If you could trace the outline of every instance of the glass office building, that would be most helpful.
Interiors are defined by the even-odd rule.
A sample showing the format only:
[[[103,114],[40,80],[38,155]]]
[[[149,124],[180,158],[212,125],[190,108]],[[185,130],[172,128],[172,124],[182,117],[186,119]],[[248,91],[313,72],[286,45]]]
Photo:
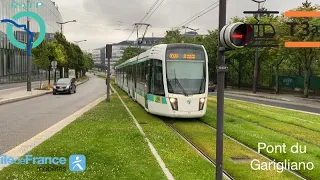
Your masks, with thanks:
[[[11,44],[7,37],[7,23],[0,23],[0,83],[21,82],[25,82],[27,77],[27,61],[26,50],[24,50],[17,48]],[[46,28],[46,39],[48,40],[53,39],[55,32],[60,31],[60,25],[55,22],[62,22],[62,18],[57,6],[54,1],[48,0],[30,0],[29,7],[29,11],[35,12],[42,17],[45,22]],[[5,19],[11,19],[17,13],[23,11],[27,11],[27,0],[0,0],[0,20]],[[32,62],[32,80],[42,80],[47,79],[47,71],[38,69]],[[14,27],[13,30],[15,36],[17,40],[26,44],[27,42],[27,36],[24,30]],[[35,34],[39,34],[39,25],[34,19],[30,18],[30,30]],[[24,17],[15,22],[19,24],[27,24],[27,19],[28,18]],[[37,4],[41,2],[41,5]]]

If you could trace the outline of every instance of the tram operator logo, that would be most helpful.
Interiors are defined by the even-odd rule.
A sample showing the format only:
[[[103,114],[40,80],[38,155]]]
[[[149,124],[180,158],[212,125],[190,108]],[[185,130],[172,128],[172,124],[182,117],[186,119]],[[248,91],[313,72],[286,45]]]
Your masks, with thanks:
[[[10,42],[16,47],[20,49],[27,49],[27,55],[31,57],[31,49],[36,47],[40,45],[43,41],[45,38],[46,32],[46,28],[44,20],[37,14],[33,12],[29,11],[21,11],[23,12],[19,12],[12,17],[12,21],[11,19],[2,19],[0,22],[3,23],[8,23],[6,31],[7,32],[7,36]],[[20,24],[16,23],[16,21],[24,17],[30,17],[34,19],[39,25],[40,30],[38,39],[33,43],[32,43],[34,36],[34,34],[29,30],[25,24]],[[13,31],[13,25],[17,27],[17,28],[21,28],[29,35],[28,44],[25,44],[18,41],[15,37]]]

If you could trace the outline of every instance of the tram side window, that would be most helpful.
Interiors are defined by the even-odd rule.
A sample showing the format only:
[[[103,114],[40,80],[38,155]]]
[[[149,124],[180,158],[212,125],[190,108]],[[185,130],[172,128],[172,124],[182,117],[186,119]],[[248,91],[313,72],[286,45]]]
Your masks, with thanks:
[[[124,82],[124,70],[125,69],[121,68],[121,82],[122,86]]]
[[[116,75],[116,82],[119,82],[119,70],[117,69],[115,73]]]
[[[126,87],[127,85],[127,67],[124,67],[124,81],[123,83]]]
[[[148,79],[149,71],[150,71],[149,67],[150,61],[146,61],[144,66],[145,74],[144,72],[144,77],[143,77],[145,81],[145,83],[149,84],[147,83],[149,83]]]
[[[146,83],[146,62],[142,62],[141,65],[142,70],[141,68],[142,71],[141,76],[141,81],[142,83]]]
[[[152,83],[151,88],[152,86],[151,92],[156,95],[165,96],[164,88],[163,77],[163,72],[162,61],[158,60],[153,60]]]
[[[132,79],[131,73],[131,69],[132,67],[131,66],[127,66],[127,72],[128,86],[132,85],[130,84],[131,82],[131,77]]]

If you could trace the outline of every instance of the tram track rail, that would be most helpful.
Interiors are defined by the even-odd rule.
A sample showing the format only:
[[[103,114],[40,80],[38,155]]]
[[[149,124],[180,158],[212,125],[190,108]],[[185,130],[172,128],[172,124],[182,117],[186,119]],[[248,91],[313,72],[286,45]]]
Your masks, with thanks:
[[[174,125],[164,118],[160,118],[163,122],[175,132],[184,140],[191,146],[200,154],[207,160],[215,166],[216,166],[216,164],[214,160],[213,160],[205,153],[198,147],[189,139],[184,135],[176,128],[175,129]],[[254,149],[246,145],[232,137],[225,134],[224,135],[225,137],[231,140],[241,146],[264,158],[269,161],[273,161],[269,157],[263,154],[259,153]],[[291,173],[300,179],[304,180],[308,180],[309,179],[305,176],[295,171],[293,171],[289,169],[286,170]],[[198,120],[196,121],[203,124],[206,126],[211,129],[216,131],[216,128],[215,128],[209,124],[200,120]],[[224,170],[223,171],[224,177],[225,177],[230,180],[234,180],[234,178],[228,173]],[[280,161],[278,161],[274,160],[276,163]]]
[[[173,124],[164,119],[161,119],[162,121],[176,133],[185,141],[195,150],[201,155],[214,166],[216,167],[216,162],[212,159],[204,152],[189,139],[180,132],[179,131],[178,129],[173,126]],[[235,180],[229,173],[224,170],[223,171],[223,175],[226,179],[231,180]]]
[[[257,152],[256,150],[244,144],[232,137],[225,134],[224,135],[224,136],[236,143],[249,150],[261,156],[267,160],[272,161],[272,159],[271,159],[265,155]],[[290,170],[288,169],[287,171],[293,174],[299,178],[303,180],[308,180],[308,178],[301,174],[295,171]],[[211,129],[216,131],[216,128],[215,128],[209,124],[205,122],[199,120],[199,122],[205,125],[209,128],[211,128]],[[280,161],[274,161],[277,163]]]

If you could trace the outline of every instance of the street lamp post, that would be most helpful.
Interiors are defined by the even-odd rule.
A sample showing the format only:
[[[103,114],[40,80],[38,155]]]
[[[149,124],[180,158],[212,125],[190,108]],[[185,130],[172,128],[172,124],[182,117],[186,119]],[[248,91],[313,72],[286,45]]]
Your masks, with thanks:
[[[185,29],[185,33],[186,33],[186,29],[189,29],[195,32],[196,32],[200,29],[195,29],[185,26],[183,26],[181,27]]]
[[[66,24],[72,22],[78,22],[75,20],[71,20],[73,21],[68,21],[64,22],[60,23],[62,22],[56,22],[61,25],[61,34],[63,34],[63,24]]]
[[[71,20],[73,21],[59,22],[55,22],[61,25],[61,33],[63,36],[63,24],[66,24],[72,22],[78,22],[75,20]],[[63,66],[62,71],[62,76],[64,79],[64,72],[65,74],[64,70],[65,71]],[[61,72],[60,75],[61,77]]]
[[[77,44],[81,42],[86,42],[88,40],[81,40],[79,41],[73,41]]]

